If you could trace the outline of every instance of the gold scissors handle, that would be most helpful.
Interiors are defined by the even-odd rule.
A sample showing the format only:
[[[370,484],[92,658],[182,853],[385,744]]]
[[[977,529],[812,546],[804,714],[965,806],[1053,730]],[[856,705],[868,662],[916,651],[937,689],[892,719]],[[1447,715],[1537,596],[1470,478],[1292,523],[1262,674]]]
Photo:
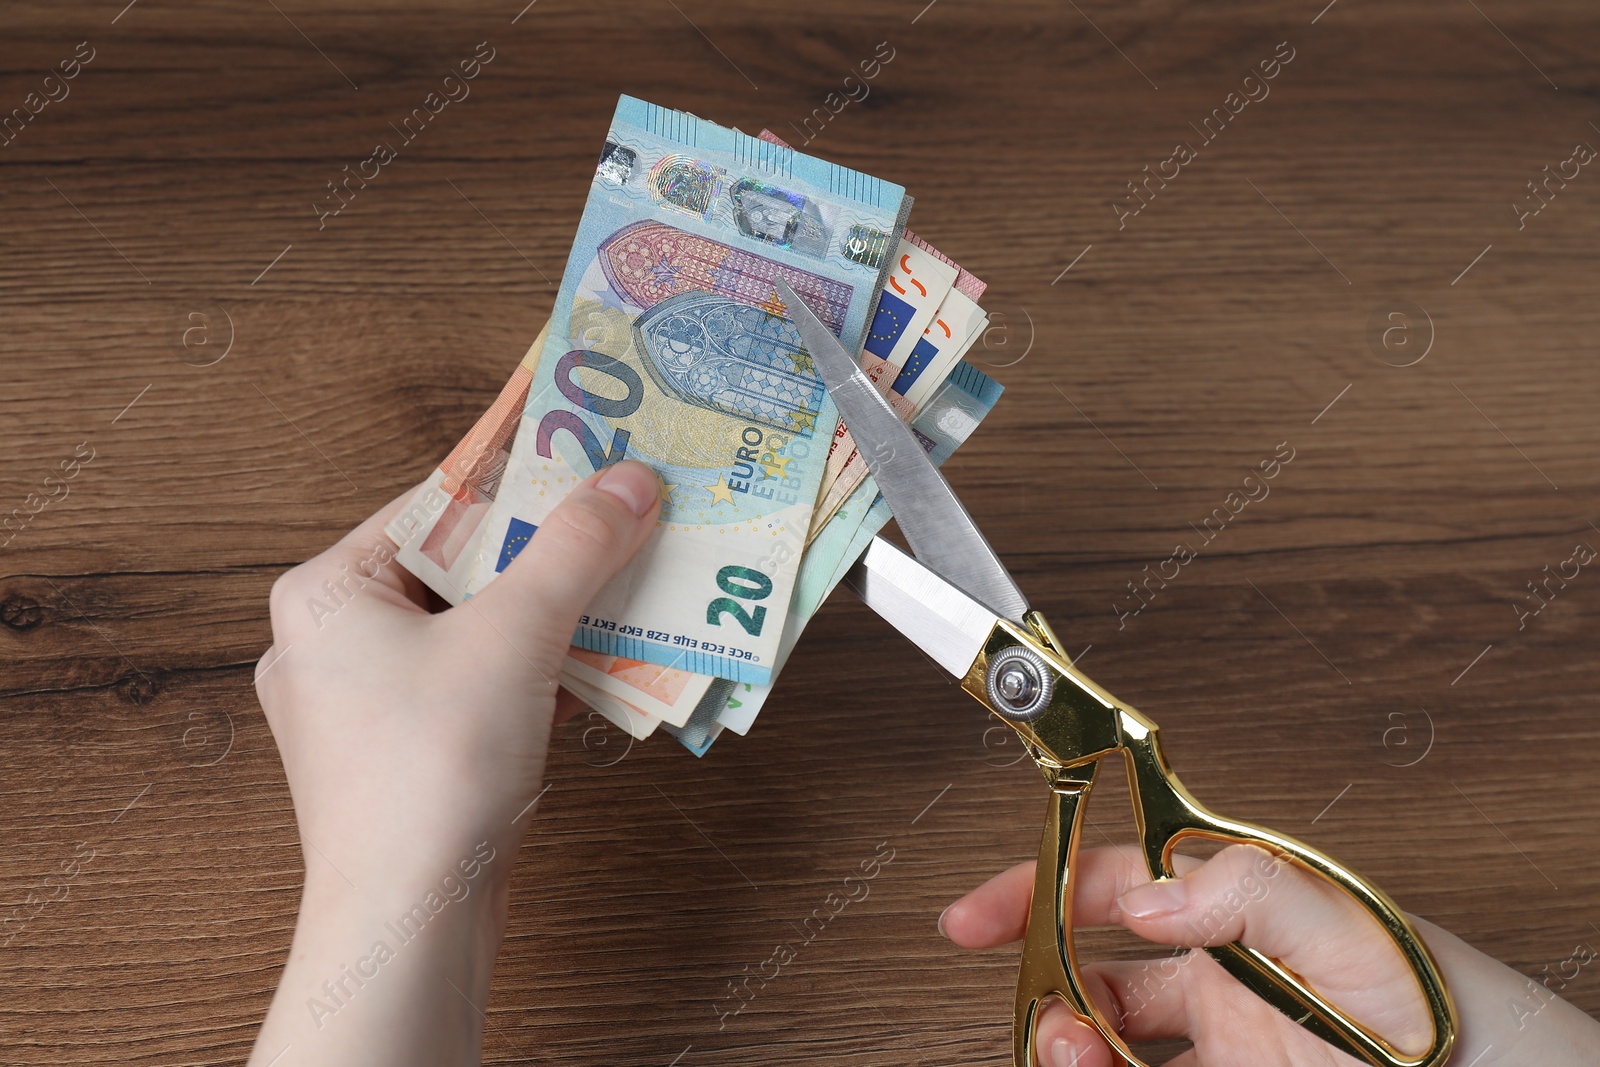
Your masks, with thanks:
[[[1455,1009],[1434,959],[1406,917],[1382,891],[1318,851],[1282,834],[1210,813],[1189,794],[1167,764],[1155,725],[1133,708],[1118,701],[1069,664],[1043,617],[1029,612],[1026,630],[1001,619],[962,686],[1018,731],[1051,788],[1019,975],[1014,1028],[1014,1067],[1035,1067],[1037,1020],[1046,997],[1058,996],[1084,1021],[1096,1027],[1129,1067],[1145,1067],[1085,990],[1075,957],[1072,917],[1073,879],[1085,803],[1101,759],[1117,750],[1124,756],[1145,861],[1152,878],[1173,878],[1172,850],[1188,838],[1251,844],[1337,886],[1375,918],[1403,956],[1425,998],[1434,1031],[1430,1049],[1411,1057],[1322,997],[1314,988],[1279,962],[1235,941],[1205,950],[1250,991],[1335,1048],[1377,1067],[1440,1067],[1450,1055],[1459,1028]]]

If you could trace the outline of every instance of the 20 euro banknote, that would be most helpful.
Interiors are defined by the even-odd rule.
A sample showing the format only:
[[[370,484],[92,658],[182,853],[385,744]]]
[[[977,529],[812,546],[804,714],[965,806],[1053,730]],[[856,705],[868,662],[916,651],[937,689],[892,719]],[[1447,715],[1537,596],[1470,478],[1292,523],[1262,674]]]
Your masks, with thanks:
[[[837,413],[774,289],[784,278],[852,350],[859,347],[909,201],[901,187],[626,95],[620,100],[569,259],[504,481],[489,514],[467,586],[469,596],[494,578],[564,494],[596,469],[626,457],[644,460],[661,476],[665,502],[661,520],[644,550],[597,596],[573,640],[585,649],[743,681],[769,679]]]

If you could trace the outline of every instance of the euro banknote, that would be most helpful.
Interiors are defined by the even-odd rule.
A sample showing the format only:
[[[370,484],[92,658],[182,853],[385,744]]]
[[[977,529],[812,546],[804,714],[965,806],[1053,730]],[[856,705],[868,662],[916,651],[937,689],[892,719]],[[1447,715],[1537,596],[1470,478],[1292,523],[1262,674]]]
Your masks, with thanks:
[[[767,682],[818,492],[836,412],[774,290],[783,277],[851,349],[858,348],[877,300],[907,198],[902,187],[625,95],[618,104],[568,262],[503,482],[487,516],[465,591],[470,596],[494,578],[564,495],[594,470],[626,456],[654,467],[664,484],[664,512],[646,547],[597,597],[573,638],[579,647],[701,674]]]

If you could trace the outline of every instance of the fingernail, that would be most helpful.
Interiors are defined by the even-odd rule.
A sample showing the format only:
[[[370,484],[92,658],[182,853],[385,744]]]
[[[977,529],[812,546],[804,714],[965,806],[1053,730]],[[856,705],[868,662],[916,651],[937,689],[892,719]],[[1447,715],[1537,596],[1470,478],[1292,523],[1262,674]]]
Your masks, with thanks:
[[[939,933],[943,936],[948,939],[949,937],[945,927],[946,918],[950,911],[955,906],[953,903],[945,908],[939,916],[937,925]]]
[[[1130,890],[1119,899],[1118,906],[1123,913],[1137,919],[1146,919],[1180,910],[1186,905],[1187,891],[1185,883],[1180,879],[1166,879],[1138,886]]]
[[[1057,1037],[1052,1041],[1048,1050],[1047,1058],[1051,1067],[1077,1067],[1078,1062],[1081,1057],[1081,1053],[1075,1043],[1066,1037]]]
[[[595,484],[596,488],[611,494],[621,500],[632,510],[636,517],[644,517],[659,497],[659,484],[653,472],[642,464],[629,462],[615,465],[606,469]]]

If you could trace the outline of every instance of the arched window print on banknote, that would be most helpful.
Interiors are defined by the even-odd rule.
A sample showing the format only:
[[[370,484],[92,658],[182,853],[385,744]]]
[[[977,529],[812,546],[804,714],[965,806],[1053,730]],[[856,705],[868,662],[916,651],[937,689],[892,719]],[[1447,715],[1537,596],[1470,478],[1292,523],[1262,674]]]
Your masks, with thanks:
[[[690,292],[667,298],[639,316],[634,325],[637,346],[644,355],[643,366],[659,388],[692,405],[733,415],[772,428],[810,438],[825,390],[791,321],[713,293]]]

